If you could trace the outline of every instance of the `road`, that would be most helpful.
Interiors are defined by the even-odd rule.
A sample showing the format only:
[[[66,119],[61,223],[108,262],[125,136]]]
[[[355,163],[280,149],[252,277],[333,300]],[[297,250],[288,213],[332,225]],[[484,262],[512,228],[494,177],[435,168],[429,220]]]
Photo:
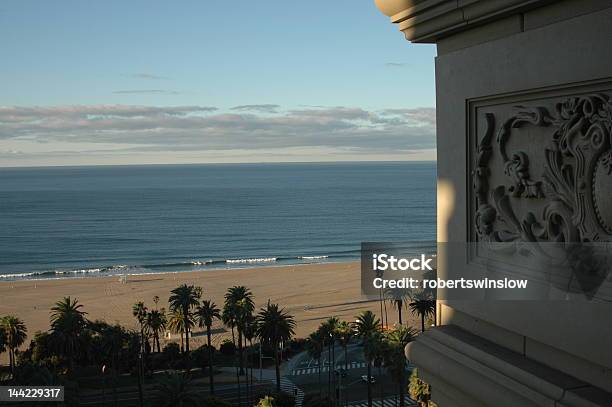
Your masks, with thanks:
[[[326,349],[321,358],[321,374],[319,379],[319,371],[317,361],[312,359],[304,352],[294,357],[287,363],[284,376],[282,381],[284,385],[289,381],[297,386],[305,393],[338,396],[343,406],[362,407],[367,404],[367,384],[362,378],[367,372],[367,365],[363,357],[363,348],[358,342],[348,346],[346,362],[344,351],[339,345],[331,352]],[[372,391],[375,407],[383,407],[382,398],[386,407],[391,407],[399,405],[397,398],[397,385],[389,375],[384,367],[380,368],[373,367],[371,372],[376,381],[372,385]],[[246,391],[244,383],[239,392],[238,387],[233,384],[215,385],[216,390],[215,395],[228,401],[236,406],[240,405],[245,407],[255,404],[255,399],[247,404]],[[86,406],[114,407],[113,394],[108,389],[104,398],[101,393],[85,395],[81,396],[81,405]],[[131,387],[130,389],[120,389],[117,394],[118,406],[125,407],[131,406],[139,407],[138,391]],[[273,381],[264,381],[254,384],[254,393],[275,387]],[[208,396],[207,385],[203,382],[195,384],[197,389],[198,384],[202,387],[200,393],[203,398]],[[157,397],[155,390],[147,390],[144,398],[151,400]],[[332,355],[335,355],[335,368],[330,372]],[[409,377],[410,372],[408,370],[405,378]],[[406,406],[414,405],[407,401]],[[344,370],[344,374],[337,372]]]
[[[289,362],[286,377],[306,393],[327,395],[329,391],[330,395],[338,394],[343,405],[359,405],[367,402],[367,384],[361,377],[367,374],[367,365],[363,356],[363,347],[359,344],[350,344],[347,350],[348,363],[345,363],[344,351],[339,345],[330,353],[327,349],[322,355],[320,382],[317,361],[312,359],[305,353],[299,354]],[[381,399],[385,400],[385,406],[391,407],[395,405],[398,386],[392,379],[384,367],[379,368],[373,367],[372,372],[375,382],[372,386],[373,399],[378,400],[378,406],[382,406]],[[330,354],[335,354],[336,367],[330,374],[331,359]],[[336,374],[334,370],[345,370],[345,375]],[[406,380],[410,374],[410,369],[406,373]]]
[[[239,391],[237,386],[232,383],[227,385],[215,385],[215,396],[228,401],[235,405],[250,406],[255,404],[254,399],[251,403],[247,403],[247,399],[246,390],[243,383]],[[100,393],[80,396],[80,405],[84,406],[115,407],[112,391],[107,391],[105,397]],[[123,407],[139,407],[139,401],[138,390],[131,390],[118,391],[117,396],[117,405]],[[254,383],[253,388],[253,392],[263,391],[272,387],[270,383],[266,382],[264,383]],[[152,400],[157,397],[157,391],[153,390],[149,390],[145,392],[145,399]],[[207,388],[197,392],[204,398],[210,396]],[[197,383],[195,387],[197,390]]]

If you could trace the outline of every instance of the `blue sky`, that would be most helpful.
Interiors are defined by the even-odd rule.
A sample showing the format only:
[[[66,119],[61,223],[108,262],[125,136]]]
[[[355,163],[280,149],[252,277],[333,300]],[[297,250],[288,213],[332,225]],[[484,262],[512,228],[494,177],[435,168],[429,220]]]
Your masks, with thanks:
[[[4,1],[0,6],[0,31],[2,59],[0,66],[0,165],[51,165],[263,161],[310,161],[433,158],[435,143],[434,46],[412,44],[367,0],[306,1],[131,1],[18,1]]]

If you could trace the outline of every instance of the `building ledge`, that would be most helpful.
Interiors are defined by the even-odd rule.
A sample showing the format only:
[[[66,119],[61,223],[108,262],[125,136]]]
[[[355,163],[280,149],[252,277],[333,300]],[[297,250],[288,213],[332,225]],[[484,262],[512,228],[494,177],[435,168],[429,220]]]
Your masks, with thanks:
[[[400,29],[409,41],[420,43],[433,43],[444,37],[479,26],[485,23],[555,2],[552,0],[413,0],[375,0],[376,4],[381,11],[389,15],[392,23],[398,24]]]
[[[406,351],[408,359],[418,367],[421,376],[432,385],[434,400],[438,391],[445,400],[445,407],[450,405],[459,407],[468,406],[524,407],[531,406],[564,407],[587,407],[612,406],[612,394],[606,392],[589,384],[516,353],[452,325],[436,327],[419,336],[416,341],[408,345]]]

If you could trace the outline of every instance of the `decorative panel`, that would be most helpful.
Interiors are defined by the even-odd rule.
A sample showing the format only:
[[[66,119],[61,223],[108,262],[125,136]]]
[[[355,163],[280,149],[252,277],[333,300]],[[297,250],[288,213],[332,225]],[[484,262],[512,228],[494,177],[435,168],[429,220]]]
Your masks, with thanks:
[[[540,257],[557,258],[561,249],[565,260],[581,264],[572,264],[571,276],[565,276],[561,287],[566,287],[572,279],[577,281],[580,291],[592,291],[599,287],[608,274],[608,268],[600,264],[608,257],[590,253],[599,242],[612,242],[612,83],[595,84],[477,100],[468,102],[469,134],[468,163],[470,167],[468,185],[470,204],[468,241],[479,242],[478,247],[486,246],[507,256]]]

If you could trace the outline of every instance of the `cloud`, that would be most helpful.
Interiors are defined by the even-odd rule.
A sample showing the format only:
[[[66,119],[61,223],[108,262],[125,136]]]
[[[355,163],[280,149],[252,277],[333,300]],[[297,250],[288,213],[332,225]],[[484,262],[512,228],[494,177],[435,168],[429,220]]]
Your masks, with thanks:
[[[28,125],[37,123],[44,124],[48,124],[53,121],[61,120],[74,123],[79,120],[88,119],[93,120],[100,117],[129,117],[136,118],[156,116],[180,116],[195,113],[212,112],[217,110],[217,107],[201,106],[174,106],[164,107],[129,105],[69,105],[65,106],[40,107],[40,106],[29,107],[9,106],[0,106],[0,130],[8,124],[6,123],[14,122],[27,129]]]
[[[0,107],[0,151],[18,150],[28,154],[50,154],[61,147],[63,154],[99,154],[102,148],[114,157],[152,154],[174,156],[194,155],[227,157],[240,155],[252,160],[256,157],[282,157],[286,151],[318,151],[328,157],[339,155],[356,159],[360,157],[408,156],[435,149],[435,108],[369,110],[357,107],[334,107],[304,108],[282,111],[275,105],[253,105],[249,108],[220,111],[213,107],[201,106],[176,106],[172,107],[121,105],[87,105],[82,106],[26,107]],[[271,106],[268,110],[251,107]]]
[[[394,68],[402,68],[408,65],[404,63],[388,62],[389,63],[385,63],[386,68],[387,67]]]
[[[167,80],[172,79],[168,77],[151,74],[145,73],[135,73],[128,76],[139,79],[156,80]]]
[[[276,113],[280,106],[275,104],[251,104],[249,105],[242,105],[236,106],[231,108],[231,110],[244,111],[258,112],[265,113]]]
[[[429,125],[435,126],[436,122],[436,112],[435,108],[431,107],[419,107],[421,108],[405,109],[386,109],[381,113],[386,116],[400,117],[405,120],[410,121],[417,123],[425,123]]]
[[[123,90],[113,91],[114,94],[151,94],[172,95],[177,95],[181,94],[181,92],[172,90],[156,89],[136,89],[134,90]]]

